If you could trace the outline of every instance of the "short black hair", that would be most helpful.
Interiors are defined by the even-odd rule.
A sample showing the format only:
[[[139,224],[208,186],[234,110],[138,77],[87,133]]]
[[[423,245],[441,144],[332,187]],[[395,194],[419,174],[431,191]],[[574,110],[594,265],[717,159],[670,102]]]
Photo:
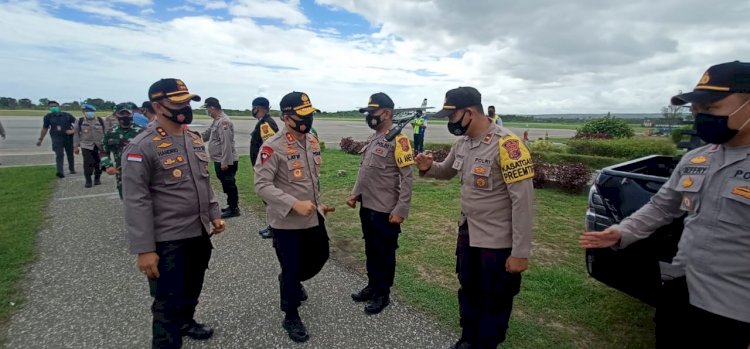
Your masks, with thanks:
[[[150,113],[155,113],[155,110],[154,110],[151,102],[149,101],[144,101],[141,106],[141,109],[145,109]]]
[[[476,110],[482,113],[482,115],[484,115],[484,111],[483,106],[480,102],[479,104],[475,105]],[[493,108],[495,107],[493,106],[489,106]]]
[[[51,100],[49,100],[47,105],[49,106],[53,104],[55,104],[59,106],[60,105],[57,101]]]
[[[495,106],[494,105],[490,105],[489,107],[488,105],[488,110],[490,108],[495,109]]]

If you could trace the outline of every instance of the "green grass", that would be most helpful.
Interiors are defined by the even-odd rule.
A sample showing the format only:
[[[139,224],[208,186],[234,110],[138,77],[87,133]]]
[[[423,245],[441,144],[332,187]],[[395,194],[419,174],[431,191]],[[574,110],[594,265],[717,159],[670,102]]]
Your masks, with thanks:
[[[642,348],[653,347],[653,309],[588,277],[585,270],[583,251],[577,246],[577,237],[583,230],[583,218],[587,203],[585,194],[573,195],[553,190],[541,189],[535,191],[536,214],[534,247],[530,270],[525,273],[521,293],[517,297],[505,348]],[[415,179],[410,215],[404,224],[399,244],[395,290],[403,300],[432,315],[444,325],[458,333],[458,306],[456,297],[455,254],[456,221],[459,214],[459,190],[457,181],[443,181]],[[359,270],[363,270],[364,250],[357,211],[348,208],[344,202],[354,184],[360,158],[335,150],[324,151],[321,178],[324,203],[339,209],[329,215],[328,225],[332,246]],[[263,205],[252,189],[252,175],[248,157],[241,157],[238,175],[241,202],[263,212]],[[339,170],[346,171],[346,176],[336,176]]]
[[[0,274],[0,326],[9,319],[13,309],[12,302],[17,307],[24,299],[20,291],[19,283],[23,277],[26,265],[34,259],[34,247],[36,235],[43,223],[44,217],[44,209],[53,192],[55,180],[53,166],[34,166],[19,168],[0,168],[0,208]],[[3,337],[0,333],[0,343]]]
[[[568,123],[552,123],[536,122],[532,123],[518,122],[505,122],[504,125],[505,127],[518,128],[530,128],[553,129],[566,129],[575,130],[583,126],[584,122]],[[646,128],[639,126],[630,125],[637,134],[642,134],[646,130],[650,130],[654,131],[654,128]]]
[[[534,151],[532,155],[539,157],[543,161],[552,164],[570,164],[581,163],[587,166],[591,169],[596,170],[606,167],[624,162],[630,159],[622,158],[617,158],[596,156],[564,153],[549,151]]]

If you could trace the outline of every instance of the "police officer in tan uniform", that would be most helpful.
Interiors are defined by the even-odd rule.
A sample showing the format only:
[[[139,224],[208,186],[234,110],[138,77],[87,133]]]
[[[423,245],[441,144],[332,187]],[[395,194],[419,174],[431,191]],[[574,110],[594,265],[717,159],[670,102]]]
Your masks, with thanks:
[[[104,119],[106,128],[105,132],[107,132],[119,124],[118,116],[115,114],[117,114],[117,110],[113,110],[113,112],[108,116]]]
[[[684,155],[669,179],[646,205],[621,222],[601,232],[588,232],[581,236],[580,243],[585,248],[625,247],[648,236],[660,227],[685,214],[684,229],[672,264],[684,271],[684,277],[664,283],[664,293],[657,307],[657,347],[733,348],[746,349],[750,344],[750,63],[734,61],[713,66],[706,71],[693,91],[672,97],[671,103],[675,105],[691,104],[698,136],[708,144]]]
[[[254,167],[262,144],[272,136],[277,133],[279,129],[276,123],[271,117],[269,113],[270,107],[270,103],[268,99],[264,97],[257,97],[252,102],[252,115],[258,120],[251,134],[250,145],[250,157],[251,163]],[[259,231],[259,235],[265,239],[269,239],[273,237],[273,233],[270,226],[267,226]]]
[[[77,154],[82,150],[84,159],[83,163],[85,182],[84,188],[88,188],[92,187],[92,174],[94,174],[93,185],[101,185],[100,179],[102,171],[100,164],[101,160],[100,154],[105,152],[102,143],[104,135],[105,129],[104,121],[99,117],[95,117],[96,108],[92,105],[88,104],[84,104],[82,108],[84,116],[79,118],[74,128],[74,153]]]
[[[451,133],[459,137],[444,162],[434,164],[431,154],[419,154],[415,159],[421,175],[439,179],[448,179],[459,175],[461,186],[461,214],[457,243],[457,269],[460,286],[458,296],[462,337],[452,348],[495,348],[504,341],[512,307],[513,298],[520,291],[521,273],[527,269],[531,247],[533,216],[533,167],[529,151],[517,136],[507,129],[493,123],[483,112],[480,93],[472,87],[460,87],[447,92],[443,109],[434,115],[438,118],[449,117],[448,128]]]
[[[214,162],[214,169],[218,179],[220,180],[224,192],[227,196],[227,208],[222,210],[222,218],[229,218],[241,215],[238,203],[239,198],[235,179],[235,175],[238,169],[238,156],[235,149],[234,142],[234,125],[228,116],[224,113],[218,100],[212,96],[206,99],[204,106],[208,114],[213,120],[212,124],[202,135],[204,141],[209,141],[209,151],[211,160]]]
[[[367,314],[378,314],[389,304],[390,289],[393,284],[396,264],[396,250],[398,246],[398,238],[401,231],[400,225],[408,215],[411,200],[413,151],[408,138],[401,133],[390,141],[385,138],[392,125],[394,104],[390,97],[384,93],[376,93],[371,96],[367,107],[359,109],[360,113],[367,113],[366,124],[375,131],[361,152],[361,160],[359,172],[352,193],[347,199],[347,204],[354,209],[357,202],[361,202],[360,214],[367,261],[368,285],[360,291],[351,295],[355,302],[368,302],[364,309]]]
[[[151,308],[153,315],[153,348],[181,348],[183,335],[199,340],[212,337],[213,329],[194,320],[194,315],[213,247],[209,239],[210,234],[221,233],[225,228],[209,179],[209,158],[200,135],[183,127],[191,122],[193,116],[190,101],[199,101],[200,97],[190,93],[184,83],[177,79],[160,79],[149,88],[149,96],[157,116],[153,124],[134,138],[123,151],[122,172],[124,211],[131,253],[137,254],[137,268],[147,276],[154,303]]]
[[[301,283],[315,276],[322,268],[329,256],[328,236],[325,226],[325,213],[330,210],[322,204],[319,180],[321,159],[321,148],[318,141],[311,133],[314,109],[307,94],[300,92],[292,92],[283,97],[280,103],[283,121],[285,128],[268,139],[261,147],[259,158],[254,167],[255,175],[254,179],[256,192],[266,203],[267,220],[274,232],[273,244],[281,267],[280,288],[281,310],[285,312],[285,318],[282,324],[291,339],[296,342],[304,342],[310,338],[298,312],[298,308],[305,297]]]

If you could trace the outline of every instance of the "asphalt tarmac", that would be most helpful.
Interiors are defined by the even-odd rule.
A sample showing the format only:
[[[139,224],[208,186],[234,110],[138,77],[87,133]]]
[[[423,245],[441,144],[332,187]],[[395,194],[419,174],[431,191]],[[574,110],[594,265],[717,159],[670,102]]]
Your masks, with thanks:
[[[18,116],[20,117],[6,116],[0,118],[8,137],[4,140],[0,140],[0,162],[1,166],[22,165],[47,164],[54,164],[54,155],[51,149],[51,142],[48,135],[40,147],[35,146],[42,126],[42,117]],[[324,119],[315,119],[314,126],[321,139],[328,148],[338,148],[338,144],[343,137],[351,137],[357,140],[365,140],[373,132],[366,126],[364,121]],[[249,135],[257,121],[244,118],[238,118],[234,120],[235,126],[235,145],[239,154],[249,154]],[[455,143],[456,137],[449,133],[444,123],[428,124],[425,139],[425,143]],[[529,139],[537,139],[546,135],[555,138],[573,137],[575,130],[547,129],[523,129],[511,128],[519,137],[525,130],[529,131]],[[203,131],[212,121],[208,119],[196,119],[191,128],[198,131]],[[408,126],[404,129],[403,133],[411,136],[412,128]],[[80,155],[75,161],[81,160]],[[282,123],[277,120],[278,125]]]
[[[121,202],[116,192],[114,177],[104,175],[102,185],[85,190],[79,164],[78,173],[57,181],[56,190],[45,214],[47,218],[44,229],[38,233],[36,248],[37,258],[26,274],[22,289],[27,298],[7,324],[7,348],[93,348],[150,348],[151,334],[150,298],[146,278],[135,269],[135,257],[128,252]],[[259,219],[260,213],[243,208],[242,217],[227,219],[227,231],[212,238],[214,248],[195,319],[215,328],[214,337],[206,341],[185,340],[184,348],[296,348],[344,348],[348,349],[383,348],[448,348],[458,336],[424,314],[400,302],[397,295],[381,314],[369,316],[364,313],[362,304],[353,302],[349,295],[366,285],[366,278],[351,271],[335,260],[329,260],[319,275],[304,283],[310,297],[299,310],[310,334],[309,342],[300,344],[292,342],[281,327],[283,315],[279,308],[278,274],[280,270],[270,240],[261,240],[256,231],[266,224]],[[223,206],[223,194],[216,192]]]

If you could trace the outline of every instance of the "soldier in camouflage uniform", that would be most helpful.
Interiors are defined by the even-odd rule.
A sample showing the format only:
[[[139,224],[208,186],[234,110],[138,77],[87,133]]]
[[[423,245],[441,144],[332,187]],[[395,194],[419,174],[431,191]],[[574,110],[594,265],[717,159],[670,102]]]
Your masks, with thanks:
[[[142,129],[133,123],[132,107],[132,103],[120,103],[115,108],[115,114],[118,120],[118,124],[116,125],[105,134],[103,140],[104,154],[101,155],[106,157],[101,162],[102,168],[110,175],[116,175],[117,183],[117,189],[122,199],[122,183],[120,170],[121,168],[121,155],[123,150],[129,143]]]

